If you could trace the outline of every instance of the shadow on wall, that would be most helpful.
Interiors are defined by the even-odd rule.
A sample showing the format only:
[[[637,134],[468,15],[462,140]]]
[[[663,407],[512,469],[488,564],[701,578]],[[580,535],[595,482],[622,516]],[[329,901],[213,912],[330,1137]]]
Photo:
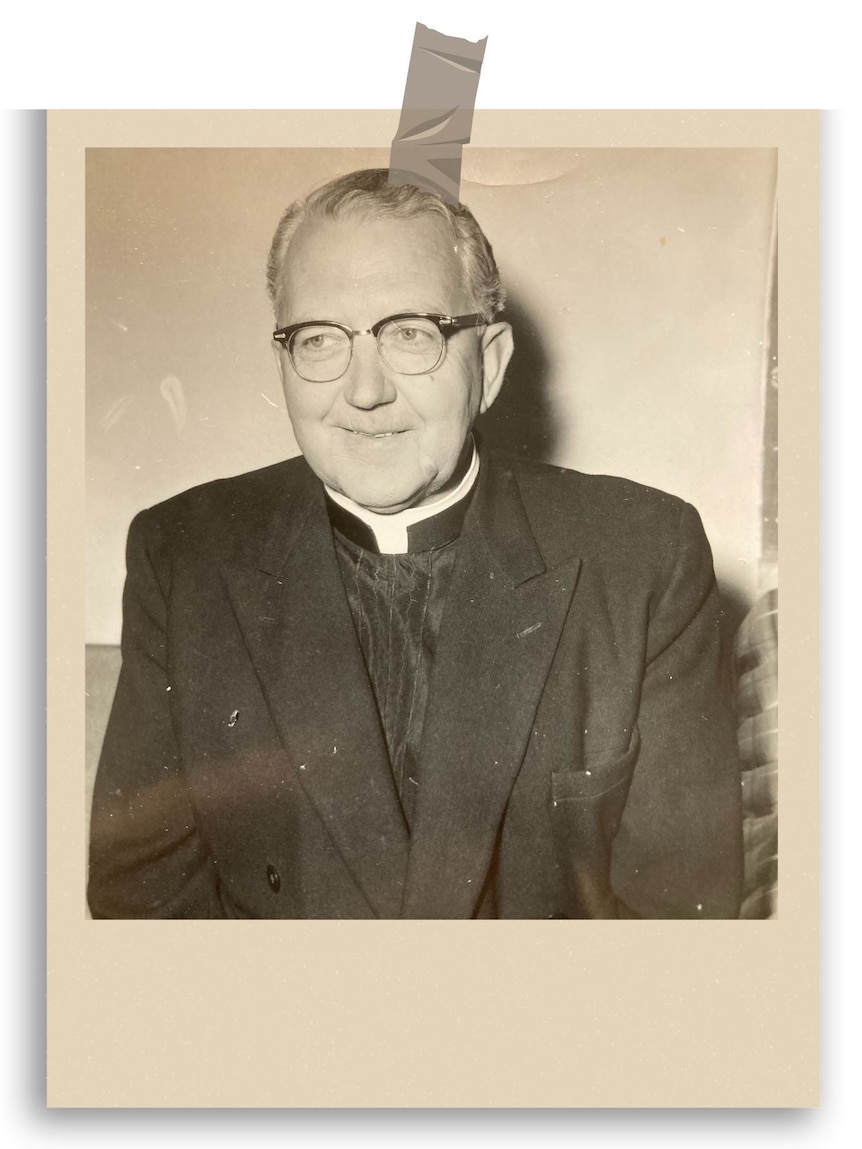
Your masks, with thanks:
[[[515,334],[515,349],[504,385],[493,407],[481,417],[478,425],[484,440],[491,448],[505,454],[547,462],[554,461],[562,441],[561,427],[557,419],[550,391],[552,365],[529,308],[515,295],[509,296],[504,317],[512,324]],[[719,591],[723,609],[722,628],[726,649],[731,650],[739,627],[750,606],[741,592],[726,582],[719,582]],[[571,449],[571,426],[567,431],[567,446]]]
[[[560,427],[556,424],[549,392],[551,365],[543,342],[526,306],[516,297],[510,296],[504,317],[511,323],[515,333],[515,350],[506,375],[505,383],[493,407],[481,417],[479,428],[486,443],[501,453],[550,462],[555,456],[560,439]]]

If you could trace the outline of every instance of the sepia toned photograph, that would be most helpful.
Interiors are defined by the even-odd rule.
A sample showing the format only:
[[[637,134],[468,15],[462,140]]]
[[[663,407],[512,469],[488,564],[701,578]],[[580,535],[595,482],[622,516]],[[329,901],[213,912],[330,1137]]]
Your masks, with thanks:
[[[457,200],[391,167],[397,112],[172,112],[59,112],[48,115],[49,705],[47,845],[49,1104],[79,1107],[712,1107],[816,1104],[818,1085],[817,403],[818,113],[803,112],[478,112],[460,159]],[[781,722],[776,734],[778,479],[781,487]]]
[[[86,149],[86,789],[88,914],[97,919],[772,919],[777,912],[777,379],[777,149],[766,147],[485,147],[465,151],[458,204],[416,185],[390,182],[386,148],[92,147]]]

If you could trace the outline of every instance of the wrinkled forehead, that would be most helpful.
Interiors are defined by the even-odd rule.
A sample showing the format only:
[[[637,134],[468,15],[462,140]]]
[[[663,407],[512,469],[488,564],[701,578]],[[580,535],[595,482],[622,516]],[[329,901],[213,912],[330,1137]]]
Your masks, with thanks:
[[[465,306],[466,297],[461,264],[452,230],[444,219],[428,213],[405,218],[359,211],[334,219],[309,216],[299,226],[287,246],[280,277],[280,310],[288,312],[294,322],[299,310],[324,306],[350,292],[392,300],[395,310],[414,308],[447,310]]]

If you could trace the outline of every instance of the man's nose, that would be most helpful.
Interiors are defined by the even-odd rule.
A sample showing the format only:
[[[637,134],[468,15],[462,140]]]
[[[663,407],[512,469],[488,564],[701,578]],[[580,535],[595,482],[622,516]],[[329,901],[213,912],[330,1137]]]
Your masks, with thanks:
[[[397,396],[396,388],[379,355],[374,336],[364,334],[354,337],[352,358],[343,377],[343,394],[348,403],[360,409],[371,409],[377,406],[393,402]]]

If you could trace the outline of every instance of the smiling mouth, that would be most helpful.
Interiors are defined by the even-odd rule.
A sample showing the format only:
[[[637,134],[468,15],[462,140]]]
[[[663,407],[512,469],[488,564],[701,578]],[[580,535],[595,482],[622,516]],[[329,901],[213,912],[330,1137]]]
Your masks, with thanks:
[[[377,439],[391,438],[402,433],[402,431],[392,431],[375,433],[356,430],[351,428],[344,428],[351,434],[368,438]]]

